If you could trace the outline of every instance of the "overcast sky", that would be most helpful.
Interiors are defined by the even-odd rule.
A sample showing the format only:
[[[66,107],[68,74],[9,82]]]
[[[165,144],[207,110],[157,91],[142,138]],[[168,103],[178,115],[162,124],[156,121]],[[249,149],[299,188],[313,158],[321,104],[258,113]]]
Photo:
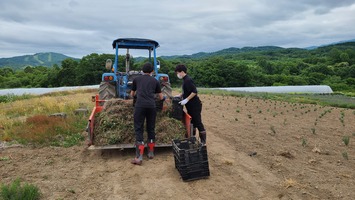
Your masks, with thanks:
[[[160,46],[157,50],[158,56],[181,55],[202,52],[212,52],[231,47],[260,46],[270,45],[284,47],[305,47],[321,45],[346,40],[355,39],[355,0],[212,0],[133,0],[129,1],[111,0],[0,0],[0,58],[33,54],[41,52],[55,52],[78,58],[94,53],[114,53],[111,44],[114,39],[125,37],[146,38],[158,41]]]

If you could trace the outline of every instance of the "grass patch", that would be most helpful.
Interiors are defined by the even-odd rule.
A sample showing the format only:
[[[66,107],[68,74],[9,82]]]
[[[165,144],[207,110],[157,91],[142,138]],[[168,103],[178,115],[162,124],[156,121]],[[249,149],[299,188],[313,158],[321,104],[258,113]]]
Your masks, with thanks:
[[[0,157],[0,161],[6,161],[10,160],[10,157],[6,156],[4,157]]]
[[[37,146],[48,145],[69,147],[78,144],[85,139],[81,134],[85,127],[87,120],[83,118],[75,116],[71,116],[66,118],[56,117],[52,117],[44,115],[35,115],[26,119],[26,121],[15,124],[12,129],[8,132],[7,136],[7,140],[15,140],[20,143],[25,145],[30,144]]]
[[[74,111],[79,108],[86,108],[90,111],[94,105],[91,101],[91,96],[97,93],[90,90],[85,91],[81,90],[77,92],[73,91],[53,93],[37,96],[24,96],[6,103],[0,103],[0,141],[16,142],[23,144],[31,144],[37,146],[59,146],[68,147],[79,144],[85,138],[82,134],[85,130],[89,116],[75,115]],[[55,117],[50,117],[48,116],[55,113],[65,113],[67,118]]]
[[[38,187],[31,184],[24,182],[26,183],[21,184],[21,182],[19,178],[7,185],[2,184],[1,186],[0,193],[0,199],[3,200],[36,200],[40,199],[41,193],[40,195],[40,191]]]
[[[63,91],[48,93],[40,95],[25,94],[21,95],[8,94],[6,95],[0,95],[0,103],[6,103],[18,101],[28,99],[35,99],[41,97],[54,97],[71,95],[76,94],[90,93],[94,93],[98,90],[96,89],[79,89],[77,90],[73,90]]]
[[[35,97],[34,95],[30,95],[26,94],[19,96],[13,94],[9,94],[7,95],[0,95],[0,103],[5,103],[17,101],[17,100],[30,99]]]

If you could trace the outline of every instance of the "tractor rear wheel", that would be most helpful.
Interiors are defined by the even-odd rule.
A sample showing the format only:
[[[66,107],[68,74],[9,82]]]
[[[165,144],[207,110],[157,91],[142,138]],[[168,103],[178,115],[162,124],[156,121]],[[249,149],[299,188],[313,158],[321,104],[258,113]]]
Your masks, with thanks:
[[[115,85],[117,84],[113,83],[105,82],[101,82],[99,88],[99,96],[100,100],[108,100],[116,97],[116,87]]]
[[[172,98],[172,87],[171,89],[170,83],[164,82],[166,83],[161,84],[161,90],[163,95],[169,98]]]

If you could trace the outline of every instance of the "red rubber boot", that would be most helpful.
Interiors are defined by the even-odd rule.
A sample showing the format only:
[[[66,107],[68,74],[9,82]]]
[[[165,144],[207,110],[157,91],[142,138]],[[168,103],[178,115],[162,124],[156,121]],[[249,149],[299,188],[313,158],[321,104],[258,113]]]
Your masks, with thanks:
[[[143,142],[139,144],[136,144],[136,157],[130,162],[133,164],[137,165],[141,165],[143,160],[144,148],[144,144]]]
[[[149,159],[153,159],[154,157],[154,151],[155,143],[152,141],[148,143],[148,157]]]

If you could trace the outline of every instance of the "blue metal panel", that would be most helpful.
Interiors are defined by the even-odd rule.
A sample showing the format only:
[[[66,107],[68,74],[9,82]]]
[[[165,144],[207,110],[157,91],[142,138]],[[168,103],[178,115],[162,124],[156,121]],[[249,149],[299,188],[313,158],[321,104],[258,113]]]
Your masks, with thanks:
[[[157,75],[158,73],[158,71],[156,57],[156,49],[154,46],[153,50],[154,62],[154,70]],[[156,79],[158,80],[157,77]]]
[[[102,76],[102,81],[104,81],[104,77],[109,76],[113,76],[114,78],[115,79],[109,82],[112,82],[117,81],[117,78],[115,74],[113,73],[103,73]]]
[[[124,48],[141,49],[148,49],[152,50],[154,46],[155,48],[159,47],[159,43],[153,40],[148,39],[136,38],[120,38],[115,40],[114,40],[112,45],[114,49],[115,48]],[[119,43],[118,47],[115,45]]]
[[[116,43],[115,57],[114,66],[114,73],[117,74],[118,70],[118,43]]]

